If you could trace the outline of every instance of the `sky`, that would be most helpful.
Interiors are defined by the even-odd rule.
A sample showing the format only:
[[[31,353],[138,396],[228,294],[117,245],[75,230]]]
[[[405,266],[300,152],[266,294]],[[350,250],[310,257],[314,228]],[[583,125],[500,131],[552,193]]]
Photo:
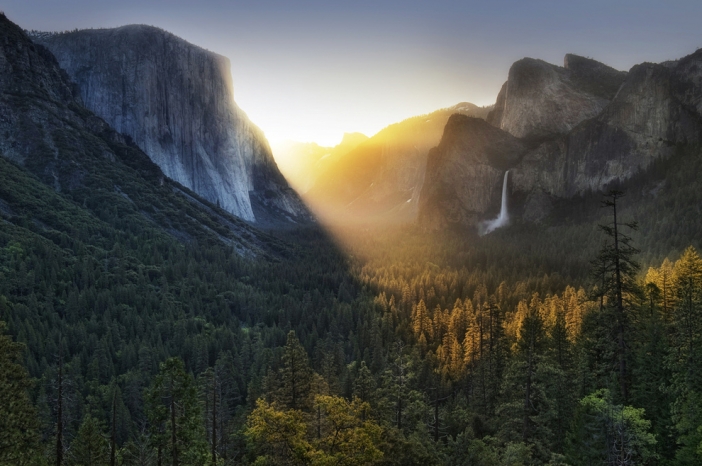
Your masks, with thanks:
[[[285,141],[315,142],[329,146],[337,144],[345,132],[361,132],[370,136],[391,123],[466,101],[481,105],[492,105],[513,61],[528,56],[561,65],[566,52],[587,56],[624,71],[643,61],[658,62],[682,57],[702,46],[702,2],[698,0],[614,0],[600,1],[551,0],[433,1],[399,0],[352,1],[268,0],[248,1],[224,0],[175,1],[155,0],[4,0],[0,6],[8,18],[24,28],[51,31],[118,26],[137,23],[158,26],[200,46],[231,59],[235,101],[265,133],[274,148]]]

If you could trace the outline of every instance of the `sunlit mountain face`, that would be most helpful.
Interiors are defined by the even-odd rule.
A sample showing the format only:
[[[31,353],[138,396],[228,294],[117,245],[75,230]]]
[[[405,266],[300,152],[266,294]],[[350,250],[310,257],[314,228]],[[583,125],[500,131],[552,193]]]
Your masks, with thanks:
[[[337,149],[336,157],[324,161],[311,186],[303,195],[321,217],[334,222],[349,223],[380,222],[402,223],[413,222],[416,218],[420,191],[424,181],[428,152],[438,144],[449,117],[454,114],[469,115],[478,118],[486,118],[491,108],[462,103],[425,115],[417,116],[389,126],[369,139],[342,153]]]
[[[332,147],[325,147],[313,142],[307,143],[288,141],[273,147],[277,163],[283,173],[297,191],[304,194],[313,186],[315,182],[326,170],[329,165],[334,164],[336,160],[366,141],[368,137],[361,133],[345,133],[340,143]]]

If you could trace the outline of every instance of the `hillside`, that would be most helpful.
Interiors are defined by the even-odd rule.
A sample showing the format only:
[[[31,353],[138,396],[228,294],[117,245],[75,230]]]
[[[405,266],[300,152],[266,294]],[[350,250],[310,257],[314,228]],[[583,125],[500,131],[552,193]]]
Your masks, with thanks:
[[[462,103],[455,106],[425,115],[414,117],[389,126],[347,153],[327,163],[324,172],[320,173],[311,189],[303,197],[323,218],[344,222],[376,222],[403,223],[415,221],[417,214],[419,195],[424,179],[428,150],[438,144],[445,125],[451,115],[455,113],[485,118],[490,108],[481,108],[469,103]]]
[[[313,143],[289,142],[281,145],[276,153],[276,160],[282,172],[297,191],[304,194],[311,188],[319,177],[325,173],[329,166],[334,164],[339,159],[369,138],[361,133],[345,133],[340,143],[333,147],[326,147]]]

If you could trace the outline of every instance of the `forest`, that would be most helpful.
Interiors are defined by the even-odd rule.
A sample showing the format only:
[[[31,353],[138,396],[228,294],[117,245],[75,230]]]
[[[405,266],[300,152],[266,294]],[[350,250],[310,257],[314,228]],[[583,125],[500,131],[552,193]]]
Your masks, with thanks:
[[[62,196],[4,160],[0,190],[11,205],[1,204],[0,243],[0,464],[55,465],[413,465],[688,465],[702,462],[702,260],[699,254],[700,188],[694,178],[700,158],[683,156],[640,176],[608,196],[596,192],[558,208],[545,225],[516,224],[481,238],[470,232],[427,233],[416,227],[334,229],[309,227],[259,236],[264,251],[252,258],[193,229],[190,241],[181,241],[106,204]],[[668,179],[653,198],[649,190],[632,188],[659,184]]]

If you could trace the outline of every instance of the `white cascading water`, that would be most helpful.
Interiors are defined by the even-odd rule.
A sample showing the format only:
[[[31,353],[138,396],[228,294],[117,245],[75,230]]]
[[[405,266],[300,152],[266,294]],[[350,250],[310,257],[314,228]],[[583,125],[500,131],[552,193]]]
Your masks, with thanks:
[[[509,224],[508,204],[507,197],[507,186],[509,169],[504,173],[502,193],[501,208],[498,217],[492,220],[484,221],[479,224],[479,235],[482,236],[491,232],[498,228],[505,226]]]

